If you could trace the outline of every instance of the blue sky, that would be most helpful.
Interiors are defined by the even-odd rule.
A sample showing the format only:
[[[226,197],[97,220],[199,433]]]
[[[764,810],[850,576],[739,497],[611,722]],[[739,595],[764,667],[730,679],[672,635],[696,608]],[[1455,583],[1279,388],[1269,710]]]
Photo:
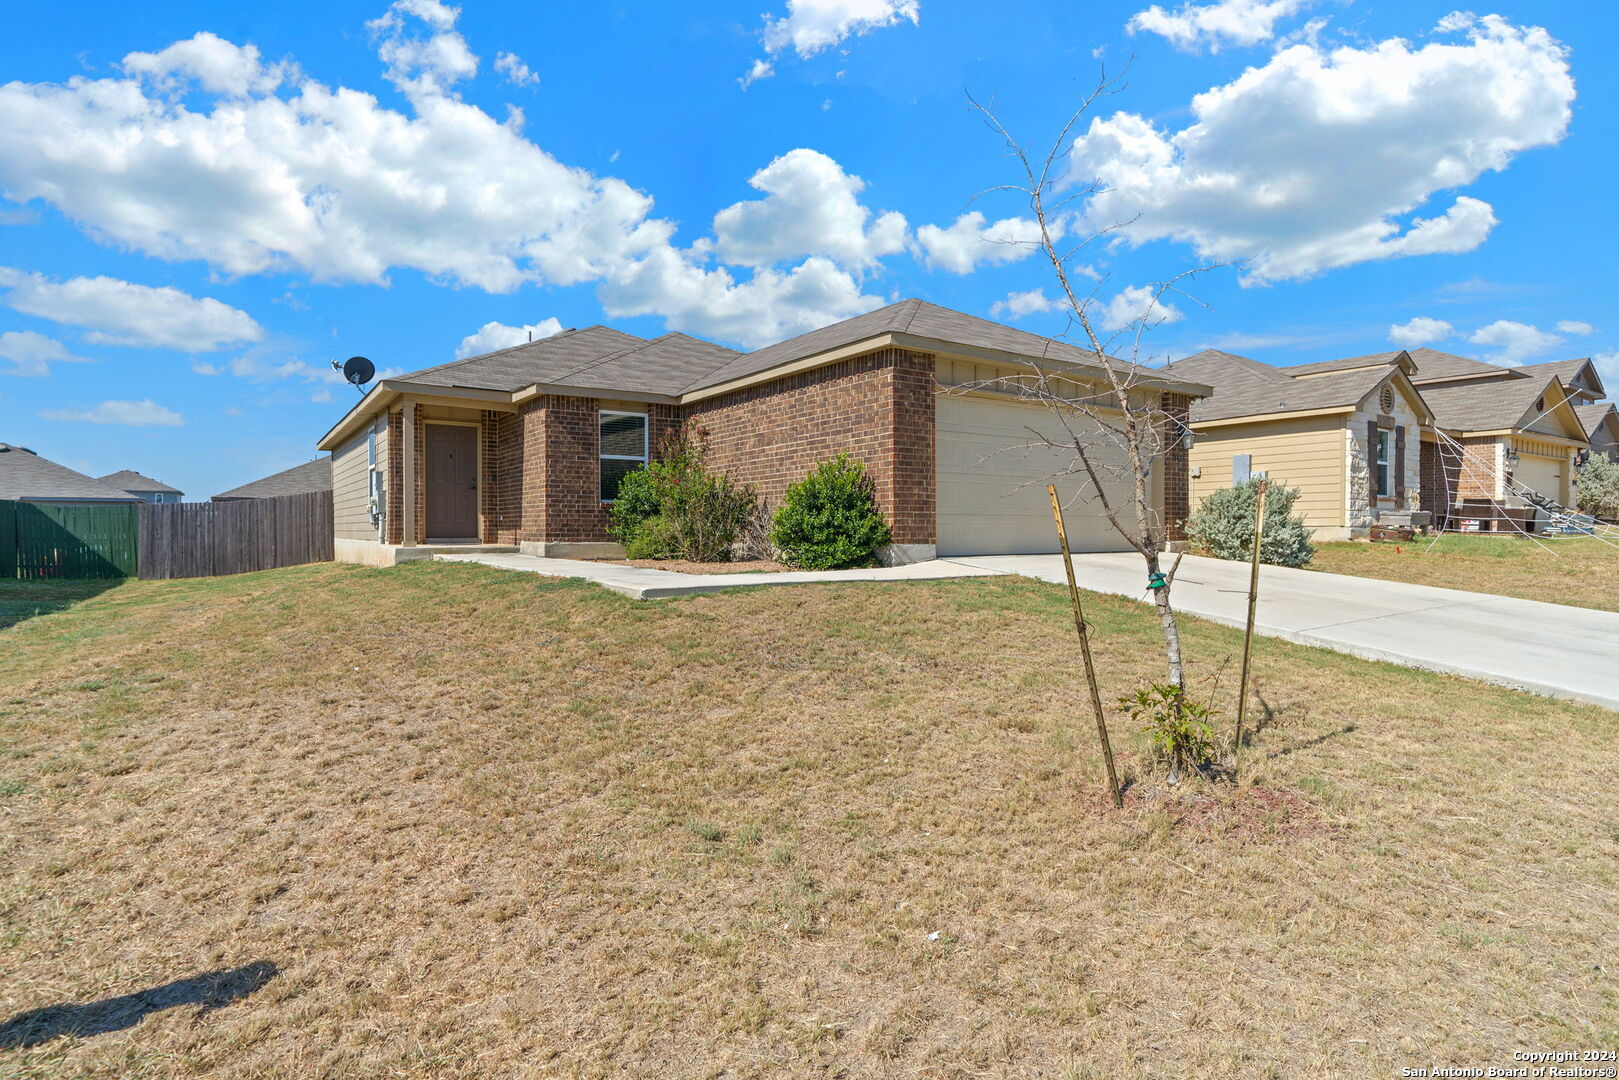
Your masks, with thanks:
[[[752,347],[910,295],[1049,334],[1065,331],[1049,267],[1009,239],[1028,235],[1027,203],[992,187],[1019,177],[964,95],[994,100],[1005,123],[1028,144],[1046,145],[1103,70],[1129,75],[1076,129],[1071,175],[1106,181],[1107,193],[1073,201],[1061,223],[1072,235],[1130,222],[1081,258],[1101,324],[1139,312],[1143,288],[1205,263],[1228,263],[1170,301],[1143,355],[1181,356],[1209,344],[1282,364],[1423,344],[1506,363],[1591,355],[1619,382],[1612,177],[1616,128],[1612,25],[1598,5],[1539,1],[1454,13],[1450,3],[1300,0],[994,5],[923,0],[746,0],[740,3],[591,5],[289,0],[271,6],[183,3],[35,5],[9,13],[0,65],[0,437],[95,475],[132,467],[202,497],[312,457],[314,440],[355,401],[355,390],[329,377],[328,361],[364,353],[386,371],[407,371],[566,327],[605,322],[647,336],[673,329]]]

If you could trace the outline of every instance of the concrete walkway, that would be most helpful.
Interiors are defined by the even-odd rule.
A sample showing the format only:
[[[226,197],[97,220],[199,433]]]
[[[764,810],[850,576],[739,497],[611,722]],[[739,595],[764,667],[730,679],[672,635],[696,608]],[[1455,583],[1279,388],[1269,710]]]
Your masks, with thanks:
[[[635,599],[656,599],[716,592],[739,587],[863,581],[906,581],[993,576],[1008,572],[939,560],[900,566],[835,571],[714,574],[691,574],[636,567],[621,563],[549,558],[519,554],[436,555],[439,561],[468,562],[550,576],[584,579]]]
[[[1264,635],[1413,667],[1452,673],[1555,697],[1584,701],[1619,710],[1619,614],[1477,593],[1278,567],[1262,567],[1256,629]],[[1245,624],[1248,565],[1186,555],[1173,584],[1176,609],[1236,627]],[[1076,576],[1082,588],[1139,598],[1146,597],[1144,562],[1134,553],[1076,555]],[[957,563],[1060,583],[1066,582],[1060,555],[959,557]]]

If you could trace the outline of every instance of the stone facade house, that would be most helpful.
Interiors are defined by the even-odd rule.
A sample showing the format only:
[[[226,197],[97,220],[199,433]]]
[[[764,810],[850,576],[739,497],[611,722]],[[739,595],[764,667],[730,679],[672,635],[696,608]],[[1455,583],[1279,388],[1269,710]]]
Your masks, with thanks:
[[[1600,417],[1582,418],[1581,409],[1596,413],[1605,390],[1587,358],[1511,368],[1426,348],[1281,367],[1210,349],[1166,367],[1165,372],[1211,384],[1215,394],[1194,404],[1190,418],[1198,440],[1190,458],[1193,503],[1254,469],[1302,490],[1298,508],[1321,539],[1363,538],[1376,522],[1426,521],[1445,527],[1532,528],[1547,516],[1525,492],[1562,506],[1573,506],[1579,456],[1592,445],[1588,430]]]
[[[1418,446],[1422,429],[1430,422],[1429,411],[1409,378],[1415,367],[1402,353],[1375,364],[1338,369],[1327,364],[1280,368],[1247,357],[1210,349],[1167,366],[1164,373],[1211,385],[1213,394],[1192,404],[1190,418],[1196,440],[1189,457],[1192,507],[1213,492],[1263,473],[1275,482],[1301,491],[1295,509],[1321,540],[1363,538],[1378,521],[1406,521],[1420,506],[1422,483]]]
[[[318,442],[330,455],[337,558],[383,565],[457,545],[492,546],[557,557],[620,554],[607,530],[609,506],[622,476],[646,463],[664,438],[684,427],[705,431],[712,467],[752,487],[772,506],[820,461],[845,451],[865,463],[894,536],[884,561],[915,561],[941,554],[1051,551],[1056,545],[1043,480],[1064,464],[1037,436],[1056,433],[1050,411],[983,383],[1041,368],[1090,394],[1102,376],[1096,354],[913,298],[746,354],[676,332],[648,340],[599,325],[381,381]],[[1171,438],[1150,476],[1162,516],[1176,523],[1186,517],[1185,449]],[[1148,369],[1132,370],[1137,394],[1178,418],[1208,387]],[[1068,530],[1078,550],[1115,550],[1124,545],[1093,504],[1078,503]]]

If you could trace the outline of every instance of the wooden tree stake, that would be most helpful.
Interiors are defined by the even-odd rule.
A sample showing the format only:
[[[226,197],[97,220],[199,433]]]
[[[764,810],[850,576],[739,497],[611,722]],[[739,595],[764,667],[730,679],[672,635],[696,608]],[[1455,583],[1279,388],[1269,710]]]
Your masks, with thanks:
[[[1113,755],[1088,636],[1088,626],[1084,618],[1061,507],[1055,487],[1048,483],[1047,487],[1064,562],[1077,633],[1080,641],[1083,660],[1111,797],[1115,807],[1123,807],[1122,793],[1118,783]]]
[[[1261,477],[1258,481],[1254,538],[1252,548],[1250,586],[1248,597],[1247,616],[1240,677],[1238,705],[1233,748],[1234,773],[1236,764],[1239,760],[1246,714],[1251,652],[1256,613],[1261,555],[1261,544],[1264,521],[1268,478]]]

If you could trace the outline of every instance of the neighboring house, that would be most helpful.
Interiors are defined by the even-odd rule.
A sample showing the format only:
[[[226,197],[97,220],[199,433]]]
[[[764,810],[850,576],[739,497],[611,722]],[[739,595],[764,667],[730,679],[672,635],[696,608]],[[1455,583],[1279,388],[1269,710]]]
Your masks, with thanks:
[[[332,490],[332,463],[330,457],[321,457],[215,495],[212,502],[268,498]]]
[[[100,482],[125,492],[147,502],[156,504],[181,502],[184,493],[180,490],[131,470],[123,470],[100,478]]]
[[[1600,398],[1605,391],[1591,361],[1581,359],[1510,368],[1427,348],[1281,367],[1210,350],[1167,367],[1165,371],[1212,384],[1216,394],[1193,407],[1193,502],[1233,481],[1233,457],[1241,455],[1234,468],[1262,469],[1302,490],[1298,508],[1322,539],[1363,538],[1375,521],[1403,521],[1411,510],[1425,512],[1436,524],[1463,517],[1481,522],[1484,528],[1503,527],[1509,513],[1527,522],[1543,515],[1513,490],[1521,485],[1562,506],[1572,505],[1576,455],[1588,445],[1586,430],[1574,408],[1582,401]],[[1342,479],[1334,466],[1337,420],[1346,414]],[[1347,401],[1365,387],[1381,397],[1374,409],[1370,392],[1344,415]]]
[[[48,503],[134,503],[140,501],[134,496],[43,457],[24,447],[0,443],[0,500],[9,500]]]
[[[532,553],[567,556],[617,553],[607,530],[607,512],[622,477],[644,463],[664,438],[684,425],[707,433],[711,466],[752,487],[771,505],[818,463],[844,450],[865,463],[894,534],[885,561],[913,561],[944,554],[1054,551],[1055,536],[1043,482],[1063,461],[1050,449],[1028,450],[1035,433],[1061,434],[1047,409],[973,384],[1007,375],[1028,375],[1031,361],[1091,392],[1101,376],[1096,355],[1066,344],[912,299],[746,354],[675,332],[649,340],[601,326],[572,330],[531,343],[381,381],[319,441],[331,454],[337,558],[385,564],[420,554],[411,547],[449,543],[511,545]],[[1151,477],[1162,514],[1176,523],[1185,517],[1185,451],[1175,439]],[[1208,387],[1146,369],[1132,369],[1139,391],[1177,417]],[[1069,535],[1081,551],[1124,547],[1091,501],[1070,511]],[[1120,468],[1113,494],[1122,495],[1129,482]],[[1062,485],[1079,495],[1078,480]]]
[[[1619,463],[1619,408],[1611,402],[1598,402],[1593,404],[1575,405],[1575,412],[1587,434],[1591,453],[1604,455]]]
[[[1275,482],[1301,490],[1295,509],[1321,540],[1364,537],[1378,520],[1405,521],[1420,506],[1422,485],[1418,445],[1422,428],[1429,423],[1428,409],[1409,378],[1416,367],[1404,353],[1341,369],[1326,364],[1283,369],[1246,357],[1210,349],[1165,367],[1165,374],[1213,387],[1212,395],[1192,403],[1190,421],[1196,438],[1189,457],[1192,507],[1208,495],[1263,473]]]

